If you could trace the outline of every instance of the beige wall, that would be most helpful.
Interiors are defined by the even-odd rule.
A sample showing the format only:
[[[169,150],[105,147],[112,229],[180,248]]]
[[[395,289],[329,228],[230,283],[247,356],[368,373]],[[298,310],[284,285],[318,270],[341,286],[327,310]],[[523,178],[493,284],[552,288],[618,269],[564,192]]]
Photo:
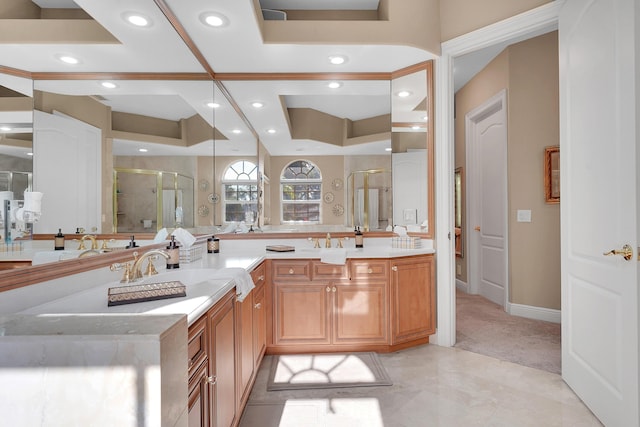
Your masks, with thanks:
[[[547,205],[544,200],[543,175],[543,159],[544,147],[559,144],[558,77],[558,56],[557,31],[536,38],[516,44],[508,48],[497,57],[480,73],[456,94],[456,117],[455,121],[456,143],[456,167],[465,166],[464,143],[464,115],[501,90],[507,88],[508,144],[508,167],[510,289],[510,302],[520,304],[560,310],[560,240],[559,205]],[[469,259],[467,247],[469,230],[465,230],[465,258],[456,260],[463,268],[463,274],[457,276],[459,280],[467,281],[466,267]],[[517,209],[530,209],[532,213],[532,223],[519,223],[515,221]]]
[[[475,0],[440,0],[440,18],[441,40],[445,41],[478,29],[516,15],[550,2],[551,0],[485,0],[481,1]]]

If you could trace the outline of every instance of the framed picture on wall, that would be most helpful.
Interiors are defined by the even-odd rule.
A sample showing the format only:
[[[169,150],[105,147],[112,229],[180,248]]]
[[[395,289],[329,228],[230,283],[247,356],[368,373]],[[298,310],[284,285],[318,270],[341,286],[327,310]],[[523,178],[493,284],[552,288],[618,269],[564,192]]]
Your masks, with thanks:
[[[552,204],[560,202],[560,155],[558,146],[545,147],[544,162],[544,180],[545,196],[546,202]]]

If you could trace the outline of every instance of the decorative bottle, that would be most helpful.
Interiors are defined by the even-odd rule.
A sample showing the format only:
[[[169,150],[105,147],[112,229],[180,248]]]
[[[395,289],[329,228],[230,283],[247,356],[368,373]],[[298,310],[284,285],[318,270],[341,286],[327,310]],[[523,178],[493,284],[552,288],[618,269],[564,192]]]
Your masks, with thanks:
[[[363,233],[361,232],[359,227],[356,227],[355,232],[355,247],[358,248],[363,248]]]
[[[179,268],[179,263],[180,257],[179,250],[179,246],[175,240],[175,236],[171,236],[171,240],[166,248],[169,255],[169,257],[166,262],[166,269],[172,269]]]
[[[59,227],[59,232],[54,237],[54,250],[64,250],[65,248],[65,236],[61,233],[61,229]]]

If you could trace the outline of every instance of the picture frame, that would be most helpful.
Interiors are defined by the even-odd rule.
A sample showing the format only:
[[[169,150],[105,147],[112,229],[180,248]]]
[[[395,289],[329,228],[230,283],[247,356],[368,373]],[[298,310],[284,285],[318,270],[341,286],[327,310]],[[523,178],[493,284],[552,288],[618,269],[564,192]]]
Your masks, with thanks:
[[[462,166],[455,169],[454,178],[454,221],[455,243],[455,249],[456,257],[463,258],[462,218],[463,212],[463,181],[464,179]]]
[[[545,201],[549,204],[555,204],[560,203],[560,157],[559,146],[551,146],[545,147],[544,158],[544,181]]]

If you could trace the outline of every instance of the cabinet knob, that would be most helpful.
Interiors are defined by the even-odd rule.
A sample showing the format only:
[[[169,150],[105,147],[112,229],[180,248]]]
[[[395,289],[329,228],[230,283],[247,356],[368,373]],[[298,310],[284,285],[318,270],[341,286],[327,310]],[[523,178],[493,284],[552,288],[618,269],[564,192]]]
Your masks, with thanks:
[[[290,274],[294,274],[294,269],[292,268],[290,268],[288,272]]]
[[[392,266],[391,269],[393,271],[398,271],[398,267],[396,266]]]
[[[337,289],[334,285],[332,288],[332,292],[334,292],[335,293]]]
[[[373,273],[373,269],[372,268],[368,268],[367,272],[368,274],[372,274]]]
[[[261,303],[256,303],[254,306],[255,309],[260,309],[261,307]]]
[[[265,276],[263,275],[262,275],[258,277],[258,281],[263,281],[265,280]]]
[[[328,293],[331,292],[331,289],[328,285],[326,288],[326,292]]]
[[[207,376],[209,377],[204,377],[204,381],[208,384],[213,386],[214,385],[216,384],[217,380],[216,376]]]

